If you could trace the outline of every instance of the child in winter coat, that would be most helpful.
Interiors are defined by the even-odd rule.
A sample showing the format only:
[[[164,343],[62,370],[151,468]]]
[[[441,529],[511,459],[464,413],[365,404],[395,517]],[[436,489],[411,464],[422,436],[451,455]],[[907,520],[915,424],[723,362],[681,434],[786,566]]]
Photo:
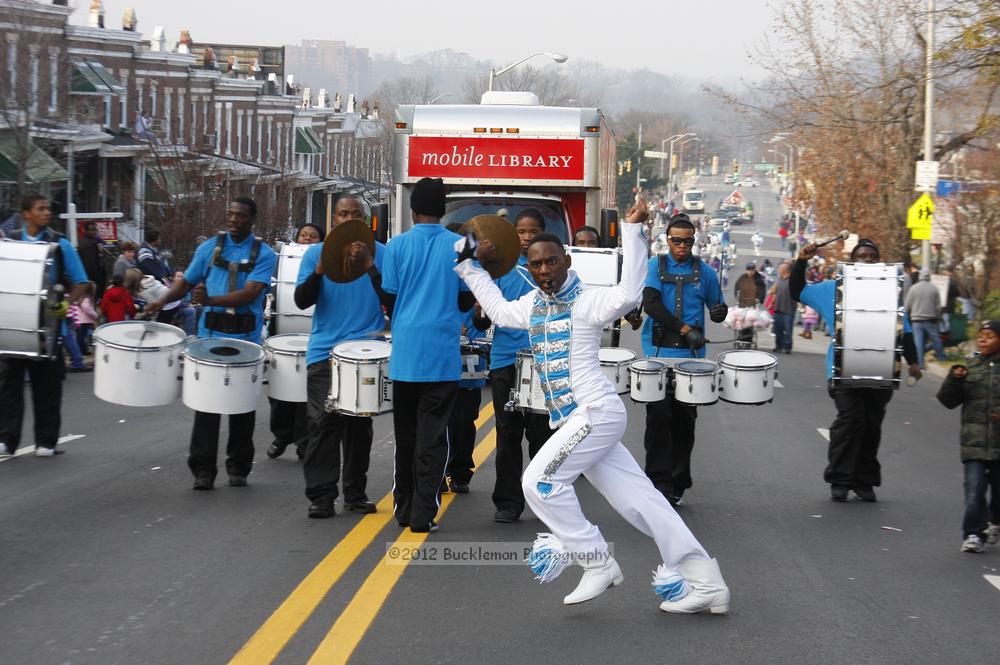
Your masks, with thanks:
[[[949,409],[961,405],[961,458],[964,466],[965,510],[962,527],[963,539],[962,552],[978,553],[983,551],[984,542],[994,544],[1000,541],[1000,319],[982,323],[977,336],[978,356],[971,361],[968,366],[956,365],[952,367],[937,395],[938,400]]]
[[[123,287],[123,278],[119,275],[112,277],[112,287],[104,292],[100,307],[108,323],[133,319],[136,313],[136,308],[133,300],[128,290]]]

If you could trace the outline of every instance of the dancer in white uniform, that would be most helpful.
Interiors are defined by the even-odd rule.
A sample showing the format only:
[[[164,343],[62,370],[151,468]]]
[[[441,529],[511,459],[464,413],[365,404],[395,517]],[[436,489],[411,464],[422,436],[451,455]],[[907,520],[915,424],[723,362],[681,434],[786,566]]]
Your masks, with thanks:
[[[661,493],[656,490],[621,441],[627,425],[626,409],[610,381],[600,372],[598,354],[603,328],[638,305],[646,275],[646,249],[640,232],[648,212],[641,197],[629,212],[622,227],[624,262],[621,284],[611,288],[585,288],[570,267],[570,259],[558,238],[550,234],[538,234],[527,251],[528,268],[539,287],[516,301],[507,301],[488,274],[471,260],[474,244],[463,239],[455,245],[460,258],[455,270],[468,284],[485,313],[498,325],[529,330],[535,366],[540,373],[552,427],[557,430],[529,464],[521,480],[527,503],[553,533],[539,534],[528,561],[541,583],[553,580],[569,563],[578,562],[585,570],[578,587],[564,599],[565,605],[587,601],[623,581],[623,575],[599,529],[585,518],[572,485],[582,473],[629,523],[655,540],[664,562],[654,573],[653,589],[663,600],[660,606],[666,612],[689,613],[704,611],[721,614],[727,613],[730,595],[715,559],[711,559]],[[495,248],[484,240],[475,251],[476,258],[487,262],[495,256]]]

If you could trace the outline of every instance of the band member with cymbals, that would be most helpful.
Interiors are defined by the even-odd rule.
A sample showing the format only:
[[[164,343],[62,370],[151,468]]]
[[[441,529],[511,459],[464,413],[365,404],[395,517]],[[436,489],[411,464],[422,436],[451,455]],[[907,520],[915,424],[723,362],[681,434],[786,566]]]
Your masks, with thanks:
[[[372,418],[329,412],[324,408],[331,386],[330,350],[342,342],[366,338],[385,329],[385,320],[378,294],[367,271],[372,266],[381,268],[387,247],[375,241],[369,226],[363,202],[355,196],[340,196],[334,208],[334,228],[324,243],[311,246],[303,256],[295,292],[295,304],[302,309],[315,305],[312,327],[307,350],[307,385],[309,436],[303,460],[306,496],[311,501],[307,515],[312,518],[328,518],[334,516],[342,463],[344,504],[345,510],[361,513],[374,513],[377,507],[368,499],[366,488],[373,434]]]
[[[274,439],[265,454],[270,458],[275,459],[281,456],[289,445],[295,445],[299,459],[303,458],[308,440],[307,404],[279,400],[269,396],[270,412],[269,426]],[[295,235],[295,243],[301,245],[309,245],[321,243],[325,237],[325,232],[316,224],[307,223],[300,227]],[[268,332],[273,333],[277,317],[273,311]]]
[[[35,441],[35,456],[48,457],[61,452],[56,450],[61,422],[62,386],[66,371],[60,339],[53,339],[50,358],[0,358],[0,457],[12,456],[19,446],[23,422],[25,373],[30,378],[34,419]],[[78,254],[73,245],[59,234],[49,228],[52,216],[49,201],[39,194],[27,194],[20,201],[20,214],[24,222],[23,228],[7,233],[6,238],[17,241],[35,243],[52,243],[57,245],[52,267],[51,282],[67,292],[68,298],[50,298],[46,304],[46,318],[60,319],[56,328],[62,331],[69,305],[82,299],[87,291],[88,277]]]
[[[203,305],[197,337],[238,339],[260,344],[263,325],[263,306],[277,260],[277,254],[251,232],[258,212],[254,199],[239,196],[229,204],[226,231],[200,244],[182,279],[174,282],[169,290],[145,308],[147,316],[154,316],[168,304],[179,300],[192,290],[192,302]],[[218,443],[221,421],[221,414],[195,411],[188,461],[188,465],[195,478],[193,490],[212,490],[217,472]],[[256,412],[230,415],[226,457],[226,466],[230,487],[245,487],[252,467],[254,453],[253,438]]]
[[[831,339],[827,355],[827,392],[834,402],[838,414],[829,429],[828,464],[824,472],[824,480],[831,486],[831,500],[845,503],[851,490],[860,501],[875,502],[877,498],[873,488],[881,484],[881,468],[877,456],[881,438],[881,426],[894,390],[887,388],[839,386],[833,380],[834,341],[836,337],[836,296],[837,280],[830,279],[806,285],[806,270],[809,262],[817,253],[818,247],[814,242],[801,247],[789,278],[789,289],[793,299],[816,310],[826,325]],[[910,376],[918,380],[921,376],[909,320],[904,316],[902,348]],[[879,247],[870,239],[860,239],[849,256],[852,262],[875,264],[881,261]]]
[[[395,437],[394,512],[397,522],[415,532],[435,531],[439,491],[445,478],[449,455],[445,430],[452,411],[460,374],[460,349],[461,311],[468,311],[474,305],[474,298],[454,272],[452,245],[460,237],[441,226],[440,221],[446,211],[445,187],[441,179],[422,178],[411,191],[410,205],[413,227],[389,241],[383,262],[381,284],[392,319],[392,349],[388,371],[393,383],[393,418]]]
[[[668,253],[650,258],[643,296],[643,307],[647,317],[642,332],[642,346],[646,356],[677,358],[705,358],[705,310],[713,322],[723,322],[728,313],[716,271],[692,253],[695,229],[687,215],[680,213],[671,218],[666,230]],[[646,454],[645,471],[653,483],[674,506],[679,504],[685,491],[692,486],[691,469],[691,456],[694,444],[697,407],[680,402],[670,392],[665,400],[646,404],[647,419],[644,440]]]
[[[539,535],[527,559],[540,582],[553,580],[573,560],[582,565],[585,571],[577,588],[563,600],[566,605],[584,602],[623,582],[623,575],[599,529],[584,516],[573,485],[582,473],[622,516],[657,543],[663,562],[654,575],[654,592],[662,598],[661,610],[679,613],[727,613],[730,596],[716,561],[710,558],[675,511],[644,474],[621,441],[627,425],[627,412],[613,384],[600,372],[599,349],[603,328],[638,304],[646,270],[646,247],[641,228],[649,213],[640,196],[622,224],[624,263],[621,282],[615,287],[586,288],[571,268],[571,260],[557,235],[538,233],[528,247],[527,265],[538,288],[515,301],[507,301],[487,273],[472,262],[473,255],[486,265],[495,249],[490,241],[481,241],[477,250],[467,238],[454,243],[459,258],[455,270],[471,287],[486,314],[499,325],[528,330],[536,369],[539,373],[554,434],[530,462],[522,477],[522,488],[530,508],[553,532]]]

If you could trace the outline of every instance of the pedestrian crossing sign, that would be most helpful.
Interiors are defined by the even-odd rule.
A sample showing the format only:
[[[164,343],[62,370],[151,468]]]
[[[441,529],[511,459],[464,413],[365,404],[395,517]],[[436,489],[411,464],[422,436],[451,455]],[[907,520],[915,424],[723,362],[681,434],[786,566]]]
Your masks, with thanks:
[[[927,234],[929,240],[930,228],[931,230],[935,206],[932,198],[928,193],[924,193],[914,202],[908,210],[906,227],[915,233]],[[923,239],[917,238],[914,234],[914,239]]]

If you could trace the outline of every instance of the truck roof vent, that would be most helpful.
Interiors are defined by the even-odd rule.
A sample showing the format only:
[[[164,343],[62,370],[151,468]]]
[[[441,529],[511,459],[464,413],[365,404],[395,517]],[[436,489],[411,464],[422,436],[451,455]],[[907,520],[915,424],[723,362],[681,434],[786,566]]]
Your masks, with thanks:
[[[481,105],[509,105],[532,106],[539,106],[540,102],[538,96],[531,92],[523,91],[487,91],[482,96],[481,101]]]

